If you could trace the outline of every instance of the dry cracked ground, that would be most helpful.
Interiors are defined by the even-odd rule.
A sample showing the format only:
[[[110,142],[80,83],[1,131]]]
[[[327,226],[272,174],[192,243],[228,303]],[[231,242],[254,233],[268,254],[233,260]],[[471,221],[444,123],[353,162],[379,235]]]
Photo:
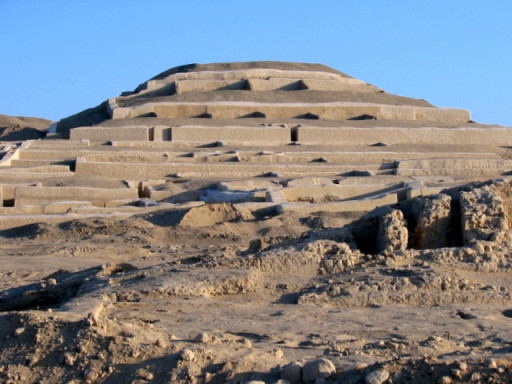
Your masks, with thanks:
[[[0,381],[8,383],[355,383],[504,383],[512,381],[512,321],[510,236],[512,185],[506,181],[489,181],[449,189],[438,195],[419,197],[391,207],[383,207],[366,214],[319,214],[303,217],[296,213],[259,212],[256,216],[228,204],[214,204],[177,211],[160,210],[122,220],[114,218],[82,219],[53,225],[37,223],[0,232],[2,270],[0,280]]]

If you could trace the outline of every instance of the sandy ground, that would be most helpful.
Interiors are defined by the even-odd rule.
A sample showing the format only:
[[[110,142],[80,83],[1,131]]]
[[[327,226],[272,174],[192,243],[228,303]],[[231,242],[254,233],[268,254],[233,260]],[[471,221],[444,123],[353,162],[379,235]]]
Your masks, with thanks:
[[[370,375],[390,375],[389,382],[510,382],[512,304],[510,300],[510,263],[491,271],[475,267],[479,262],[460,261],[466,253],[479,252],[469,247],[401,251],[390,254],[364,254],[349,245],[349,227],[368,219],[349,214],[302,217],[292,214],[256,218],[229,205],[199,207],[188,211],[159,211],[120,221],[114,218],[79,220],[56,225],[34,224],[1,232],[0,308],[5,312],[0,318],[0,379],[6,382],[192,383],[232,383],[254,381],[273,383],[286,379],[293,383],[293,366],[302,365],[303,376],[326,359],[334,365],[325,372],[327,382],[368,382]],[[321,371],[311,382],[324,382]]]

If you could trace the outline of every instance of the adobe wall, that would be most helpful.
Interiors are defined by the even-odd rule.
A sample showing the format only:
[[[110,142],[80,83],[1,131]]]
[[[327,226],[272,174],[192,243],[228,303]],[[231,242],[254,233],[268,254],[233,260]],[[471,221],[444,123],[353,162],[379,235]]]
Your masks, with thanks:
[[[498,176],[504,173],[512,171],[512,160],[504,159],[457,159],[451,158],[449,159],[433,159],[407,160],[399,161],[396,170],[396,175],[407,176],[456,176],[460,177],[473,176],[482,176],[486,177],[493,176]]]
[[[203,142],[226,141],[267,142],[271,142],[275,144],[288,144],[291,140],[291,134],[290,129],[278,126],[268,127],[235,127],[231,126],[221,127],[209,127],[183,126],[181,127],[171,127],[171,140],[178,142]]]
[[[381,120],[412,120],[450,122],[458,121],[466,123],[470,118],[470,113],[466,110],[446,108],[431,108],[400,105],[349,103],[313,103],[309,104],[289,103],[272,104],[268,103],[230,102],[194,103],[192,102],[166,103],[148,103],[131,107],[113,109],[112,117],[116,119],[123,118],[131,118],[151,113],[159,117],[174,118],[181,118],[194,117],[206,114],[210,115],[214,119],[234,119],[250,115],[255,112],[263,113],[266,118],[294,118],[308,114],[315,115],[324,120],[344,120],[367,114]]]
[[[104,142],[118,140],[146,141],[150,141],[150,128],[146,126],[127,126],[122,128],[92,127],[83,127],[75,128],[70,130],[70,140],[81,140],[86,139],[92,141]]]
[[[382,193],[388,193],[402,185],[394,184],[386,186],[378,185],[361,185],[343,186],[332,184],[331,185],[311,186],[297,186],[287,187],[280,190],[284,198],[289,202],[310,202],[315,203],[333,201],[337,200],[356,199],[360,198],[364,195]]]
[[[379,127],[367,128],[356,128],[348,127],[330,128],[308,127],[299,127],[297,130],[297,137],[299,142],[306,144],[319,144],[332,142],[349,144],[366,145],[371,145],[380,142],[388,144],[436,144],[447,145],[451,144],[474,145],[512,145],[512,128],[436,128],[432,127],[410,128]]]
[[[398,202],[397,195],[395,194],[388,194],[386,195],[380,196],[373,199],[355,200],[315,204],[284,203],[277,206],[277,212],[281,213],[290,211],[302,214],[309,214],[317,212],[366,212],[385,205],[394,204]]]
[[[117,188],[113,189],[101,188],[75,187],[47,187],[17,186],[14,191],[15,197],[15,207],[34,205],[44,205],[55,202],[72,201],[88,201],[96,206],[103,207],[107,201],[122,199],[134,199],[138,198],[138,192],[137,188]]]
[[[188,177],[252,177],[261,176],[273,172],[282,177],[298,177],[309,175],[327,176],[338,175],[343,172],[349,172],[355,168],[350,165],[330,165],[286,164],[275,164],[271,166],[267,164],[219,163],[132,163],[94,162],[88,161],[84,158],[78,158],[75,173],[80,174],[94,174],[129,179],[144,180],[150,178],[160,178],[175,174],[184,175]],[[380,165],[360,165],[357,169],[377,171]]]

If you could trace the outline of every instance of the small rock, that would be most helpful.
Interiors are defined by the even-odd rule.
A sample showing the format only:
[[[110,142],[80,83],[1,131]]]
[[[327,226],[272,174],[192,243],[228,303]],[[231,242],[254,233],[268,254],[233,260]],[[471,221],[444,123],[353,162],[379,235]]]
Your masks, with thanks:
[[[243,345],[247,348],[251,348],[253,347],[252,342],[248,339],[243,339]]]
[[[494,359],[491,359],[487,360],[487,366],[490,368],[497,368],[497,364],[495,360]]]
[[[24,333],[25,329],[24,327],[19,327],[21,328],[17,328],[14,332],[14,334],[13,332],[14,337],[18,337],[22,334]]]
[[[155,341],[155,345],[161,348],[166,348],[168,345],[167,341],[162,337],[160,337]]]
[[[286,380],[292,384],[299,383],[301,379],[302,365],[298,362],[292,362],[282,367],[281,372],[281,378],[285,380]]]
[[[183,349],[180,355],[181,360],[184,361],[193,361],[195,358],[195,354],[192,350],[188,349]]]
[[[210,335],[206,332],[201,332],[203,333],[198,334],[194,339],[195,342],[202,343],[207,343],[212,340],[211,339]]]
[[[474,372],[471,376],[471,382],[480,382],[482,377],[482,375],[478,372]]]
[[[461,378],[463,375],[463,371],[459,369],[452,369],[451,373],[453,377],[457,378]]]
[[[99,375],[99,372],[94,369],[90,368],[92,369],[88,369],[84,374],[84,378],[86,381],[87,382],[93,382],[98,379]]]
[[[35,355],[27,359],[27,365],[28,367],[32,367],[36,365],[39,361],[39,358]]]
[[[140,207],[151,207],[159,205],[153,200],[148,198],[142,198],[138,200],[136,204]]]
[[[321,358],[321,359],[314,360],[306,363],[304,366],[302,371],[303,375],[303,381],[307,382],[308,381],[313,381],[319,378],[328,378],[336,373],[336,369],[334,365],[330,360]]]
[[[76,362],[76,358],[74,354],[68,352],[63,354],[63,364],[69,367],[74,366],[75,362]]]
[[[280,349],[274,349],[272,352],[272,354],[276,357],[274,358],[281,359],[282,359],[284,355],[282,350]]]
[[[458,365],[459,369],[462,371],[466,371],[468,368],[468,364],[465,362],[460,362]]]
[[[385,382],[389,379],[390,374],[388,373],[390,372],[385,369],[378,369],[369,373],[365,376],[365,383],[368,384],[381,384]]]
[[[136,375],[140,378],[144,380],[152,380],[154,377],[154,375],[150,372],[147,370],[143,368],[141,368],[136,371]]]
[[[442,376],[438,381],[439,384],[451,384],[453,381],[451,377],[447,376]]]

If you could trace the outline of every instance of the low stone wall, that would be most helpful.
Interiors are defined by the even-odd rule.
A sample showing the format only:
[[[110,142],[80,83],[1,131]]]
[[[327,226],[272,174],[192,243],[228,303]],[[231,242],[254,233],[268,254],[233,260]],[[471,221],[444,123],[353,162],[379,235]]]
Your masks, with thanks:
[[[456,176],[460,177],[477,176],[482,176],[486,177],[493,176],[498,176],[508,172],[512,171],[512,160],[504,159],[464,159],[450,158],[448,159],[431,159],[409,160],[399,161],[396,170],[396,175],[407,176]]]
[[[394,184],[386,186],[378,185],[360,185],[342,186],[334,184],[329,185],[313,186],[295,186],[284,188],[280,191],[285,199],[289,202],[318,203],[322,203],[332,201],[355,199],[360,199],[366,195],[390,193],[394,189],[401,187],[401,184]]]
[[[171,103],[148,103],[131,107],[119,108],[114,109],[112,117],[116,119],[123,118],[131,118],[152,113],[159,117],[178,118],[196,117],[207,114],[215,119],[233,119],[248,116],[254,113],[259,113],[268,118],[296,118],[302,116],[314,116],[319,119],[328,120],[344,120],[364,115],[370,115],[380,120],[412,120],[450,122],[467,122],[470,118],[469,112],[465,110],[446,108],[433,108],[398,105],[355,103],[313,103],[309,104],[301,103],[262,103],[240,102],[220,102],[198,103],[189,102]]]
[[[242,178],[262,176],[272,173],[279,177],[326,176],[337,175],[355,170],[353,165],[331,165],[287,164],[274,164],[270,166],[266,164],[246,164],[238,162],[214,163],[121,163],[88,161],[85,157],[77,158],[75,174],[91,174],[135,180],[144,180],[150,178],[160,178],[176,174],[186,177],[215,177]],[[378,171],[380,164],[375,165],[358,165],[357,170],[365,170]]]
[[[179,94],[190,92],[204,92],[222,89],[229,89],[233,90],[240,89],[247,89],[248,85],[246,80],[211,80],[203,79],[199,80],[189,79],[184,79],[180,80],[176,80],[175,85],[176,93]]]
[[[150,127],[142,126],[128,126],[120,128],[104,127],[81,127],[70,130],[70,140],[82,140],[86,139],[92,141],[105,142],[118,140],[145,141],[150,141]]]
[[[263,143],[267,142],[271,142],[275,144],[288,144],[291,140],[291,133],[289,128],[277,126],[267,127],[236,127],[232,126],[220,127],[207,127],[187,126],[171,127],[171,140],[178,142],[194,142],[205,143],[219,141],[232,141],[259,142]]]
[[[305,144],[340,143],[362,145],[370,145],[381,142],[388,144],[431,144],[448,145],[452,144],[473,145],[500,145],[507,146],[512,145],[512,128],[435,128],[431,127],[417,128],[403,128],[385,127],[363,128],[344,127],[334,128],[304,127],[297,128],[298,141]]]
[[[277,206],[276,208],[279,213],[290,211],[296,212],[302,214],[309,214],[317,212],[366,212],[382,206],[397,203],[398,199],[396,194],[388,194],[379,196],[372,199],[356,200],[352,200],[315,204],[284,203]]]
[[[336,92],[348,91],[349,92],[376,92],[380,89],[372,85],[356,79],[347,78],[340,81],[338,80],[329,80],[309,79],[305,79],[301,80],[305,89],[321,91]]]
[[[105,206],[105,203],[112,200],[127,199],[134,199],[138,198],[138,192],[137,188],[117,188],[113,189],[101,188],[75,187],[45,187],[19,186],[15,188],[15,206],[44,205],[55,202],[72,201],[91,202],[93,205],[101,207]]]

